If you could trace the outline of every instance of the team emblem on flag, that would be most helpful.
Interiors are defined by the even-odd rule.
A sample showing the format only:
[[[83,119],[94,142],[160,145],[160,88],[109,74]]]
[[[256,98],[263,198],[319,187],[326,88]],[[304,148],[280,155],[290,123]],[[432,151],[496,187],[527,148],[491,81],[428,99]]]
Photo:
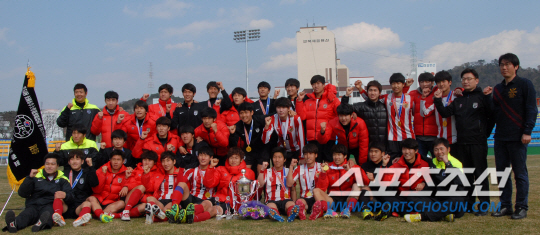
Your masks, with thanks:
[[[16,138],[23,139],[28,137],[33,133],[34,127],[32,120],[26,115],[16,115],[15,125],[14,128],[14,132],[13,134]]]

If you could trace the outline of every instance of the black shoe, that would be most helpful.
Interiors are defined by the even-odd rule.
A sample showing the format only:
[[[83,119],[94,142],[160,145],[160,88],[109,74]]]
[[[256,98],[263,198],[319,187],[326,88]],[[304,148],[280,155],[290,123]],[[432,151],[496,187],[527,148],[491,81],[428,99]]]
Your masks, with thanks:
[[[513,214],[513,210],[511,208],[506,207],[502,208],[500,211],[494,212],[492,213],[491,216],[496,217],[509,216]]]
[[[38,221],[32,228],[32,232],[38,232],[44,228],[52,218],[50,214],[50,212],[46,211],[42,213]]]
[[[6,213],[5,220],[7,228],[10,233],[16,233],[17,231],[17,229],[15,223],[15,213],[11,210],[10,210]]]
[[[475,213],[475,216],[485,216],[489,213],[485,212],[479,211]]]
[[[527,217],[527,210],[522,208],[518,208],[511,217],[511,219],[522,219]]]

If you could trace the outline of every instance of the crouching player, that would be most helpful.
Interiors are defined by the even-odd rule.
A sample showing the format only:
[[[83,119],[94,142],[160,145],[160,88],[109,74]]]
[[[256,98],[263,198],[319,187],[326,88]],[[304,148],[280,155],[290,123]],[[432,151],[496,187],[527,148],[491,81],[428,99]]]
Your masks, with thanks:
[[[301,198],[297,200],[295,204],[299,206],[299,215],[300,220],[306,220],[306,211],[311,211],[310,220],[314,220],[320,217],[325,212],[332,214],[334,213],[331,208],[327,207],[329,201],[324,200],[329,197],[326,193],[328,182],[326,172],[329,168],[326,163],[317,163],[316,161],[318,153],[318,149],[315,144],[309,143],[303,147],[303,152],[306,163],[301,165],[294,169],[299,161],[295,159],[291,160],[291,163],[287,177],[287,185],[292,185],[294,188],[298,180],[300,182],[301,190]]]
[[[53,219],[57,220],[67,208],[62,208],[63,200],[67,203],[71,203],[73,198],[70,184],[68,178],[64,176],[63,172],[58,170],[58,163],[60,156],[54,153],[50,153],[44,156],[44,169],[32,169],[28,177],[26,177],[20,186],[18,192],[21,197],[26,198],[25,205],[25,209],[16,217],[12,210],[8,211],[5,217],[7,227],[2,230],[14,233],[33,224],[32,232],[37,232],[43,229],[53,227]]]
[[[326,196],[326,200],[331,202],[330,205],[336,211],[341,210],[340,216],[343,218],[350,218],[350,212],[357,206],[359,198],[361,202],[362,218],[365,219],[369,219],[373,217],[373,213],[369,209],[368,204],[370,200],[370,196],[366,195],[369,190],[369,180],[364,170],[353,162],[346,159],[348,151],[344,145],[339,144],[332,147],[333,162],[329,164],[329,169],[326,174],[328,179],[329,189],[329,194],[334,194],[337,196]],[[360,191],[360,196],[349,196],[351,191],[356,192]],[[343,177],[352,169],[355,174],[352,174],[345,178]],[[333,217],[332,215],[327,213],[324,218],[329,218]],[[355,173],[360,173],[362,177],[356,177]],[[356,180],[358,179],[362,180],[361,184]],[[340,186],[332,186],[335,184]]]
[[[291,199],[291,194],[295,200],[296,195],[295,187],[288,187],[286,183],[287,179],[287,174],[289,173],[289,169],[284,167],[286,159],[286,149],[282,147],[275,147],[272,151],[272,155],[273,167],[269,169],[267,163],[263,163],[263,167],[259,175],[258,180],[260,189],[266,185],[265,201],[269,209],[270,217],[280,222],[284,222],[284,220],[281,216],[281,214],[287,214],[287,221],[290,222],[294,221],[299,212],[300,207]]]

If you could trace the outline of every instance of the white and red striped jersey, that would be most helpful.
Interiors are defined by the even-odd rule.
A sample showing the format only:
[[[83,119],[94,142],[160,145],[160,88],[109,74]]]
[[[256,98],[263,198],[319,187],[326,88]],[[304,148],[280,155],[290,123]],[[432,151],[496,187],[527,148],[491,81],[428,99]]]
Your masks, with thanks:
[[[446,118],[444,118],[440,115],[432,101],[427,101],[429,102],[422,101],[420,105],[421,105],[421,110],[422,116],[426,116],[432,114],[430,113],[435,112],[436,117],[436,121],[438,129],[438,133],[437,137],[444,138],[448,140],[450,144],[457,143],[457,132],[455,122],[455,117],[453,116]],[[446,96],[442,96],[442,102],[445,107],[454,101],[455,98],[457,98],[453,90]]]
[[[214,196],[215,192],[215,188],[208,188],[204,186],[203,181],[205,176],[206,170],[201,170],[200,167],[196,167],[185,171],[184,176],[185,180],[190,183],[189,184],[190,188],[190,193],[191,195],[199,198],[205,200],[209,198]]]
[[[294,117],[288,117],[284,122],[279,118],[278,114],[273,114],[275,115],[271,116],[272,120],[271,124],[269,128],[263,130],[262,140],[266,144],[270,141],[271,137],[274,132],[278,135],[278,146],[283,147],[289,152],[296,151],[301,151],[305,144],[305,140],[303,126],[301,119],[299,115],[295,115]],[[300,158],[303,159],[303,153]]]
[[[298,179],[299,179],[301,188],[301,192],[300,197],[303,198],[309,198],[313,197],[313,190],[316,185],[316,179],[321,172],[322,172],[320,163],[316,163],[311,169],[305,164],[300,165],[294,170],[293,174],[293,178],[295,182],[295,186]]]
[[[158,200],[167,199],[171,199],[171,196],[177,183],[177,174],[166,174],[160,186],[158,194],[160,195],[158,199]]]
[[[285,199],[291,199],[290,195],[290,191],[286,184],[286,177],[289,171],[289,168],[284,168],[280,171],[276,171],[274,167],[267,169],[264,173],[264,181],[266,185],[266,195],[265,202],[268,203],[268,201],[281,201]]]
[[[412,123],[414,115],[414,102],[409,94],[402,93],[402,96],[396,98],[393,93],[391,94],[386,94],[381,96],[380,99],[386,106],[388,117],[387,130],[388,128],[388,141],[402,141],[408,138],[415,138],[414,128]]]

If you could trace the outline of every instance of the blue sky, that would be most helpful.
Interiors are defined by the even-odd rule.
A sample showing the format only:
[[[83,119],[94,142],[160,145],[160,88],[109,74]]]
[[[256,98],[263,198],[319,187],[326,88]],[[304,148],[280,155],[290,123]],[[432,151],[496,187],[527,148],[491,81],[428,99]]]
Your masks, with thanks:
[[[233,42],[233,31],[249,28],[261,28],[261,40],[249,44],[250,82],[250,95],[254,95],[256,84],[264,79],[274,86],[282,86],[287,78],[297,76],[295,35],[297,30],[307,24],[325,25],[336,34],[338,57],[350,70],[350,76],[372,76],[385,81],[392,72],[408,73],[410,69],[410,42],[416,43],[418,61],[436,62],[438,70],[451,68],[462,63],[482,59],[491,60],[506,52],[516,52],[524,67],[537,67],[540,63],[540,21],[537,13],[540,3],[535,1],[326,1],[184,1],[167,0],[163,1],[0,1],[0,92],[2,99],[0,111],[16,110],[28,59],[37,78],[36,91],[43,109],[60,109],[71,101],[73,84],[80,82],[85,83],[89,89],[88,100],[100,107],[104,106],[103,95],[108,89],[118,91],[121,101],[137,97],[147,92],[149,62],[153,63],[155,90],[161,83],[170,83],[176,90],[175,95],[181,95],[180,87],[189,81],[199,88],[196,99],[206,100],[205,84],[211,80],[223,81],[227,90],[245,84],[245,45]]]

